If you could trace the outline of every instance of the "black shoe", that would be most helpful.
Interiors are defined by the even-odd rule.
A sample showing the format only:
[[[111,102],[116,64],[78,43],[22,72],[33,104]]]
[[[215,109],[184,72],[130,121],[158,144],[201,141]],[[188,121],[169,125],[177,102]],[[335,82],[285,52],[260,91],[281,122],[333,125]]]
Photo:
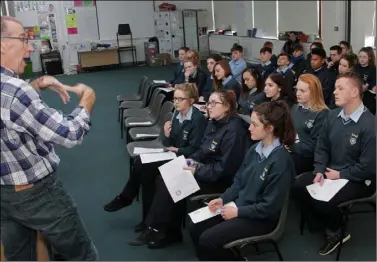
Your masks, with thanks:
[[[153,232],[148,243],[148,248],[151,249],[156,249],[163,248],[169,245],[182,242],[183,238],[181,233],[170,234],[166,234],[162,232]]]
[[[340,244],[341,238],[340,234],[338,234],[330,238],[328,235],[325,245],[319,250],[319,254],[325,256],[323,255],[327,255],[334,251]],[[351,235],[347,232],[346,232],[342,241],[343,244],[351,238]]]
[[[104,206],[104,210],[108,212],[114,212],[119,210],[132,204],[132,201],[130,201],[120,197],[121,196],[116,196],[113,200]]]
[[[143,221],[141,222],[134,227],[134,232],[137,233],[141,232],[147,229],[147,227],[144,223]]]
[[[149,228],[147,229],[145,229],[136,239],[129,242],[128,244],[132,246],[140,246],[148,244],[148,242],[151,236],[154,232],[153,229]]]

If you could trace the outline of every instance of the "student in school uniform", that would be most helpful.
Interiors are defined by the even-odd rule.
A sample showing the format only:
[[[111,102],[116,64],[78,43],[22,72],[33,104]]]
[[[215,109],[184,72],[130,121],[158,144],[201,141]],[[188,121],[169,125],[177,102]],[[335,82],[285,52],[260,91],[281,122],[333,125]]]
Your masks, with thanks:
[[[193,57],[189,57],[184,60],[184,73],[182,81],[182,83],[195,83],[198,91],[199,96],[203,96],[203,93],[206,82],[206,74],[199,66],[200,61],[196,59],[198,58]]]
[[[337,75],[338,73],[339,63],[342,56],[342,49],[339,45],[335,45],[330,47],[330,57],[328,61],[327,66],[329,71],[332,72]]]
[[[215,212],[220,209],[220,215],[214,217],[196,224],[189,222],[189,232],[195,248],[197,258],[201,261],[235,261],[236,258],[231,250],[223,249],[224,244],[243,238],[266,234],[273,231],[275,227],[285,200],[290,188],[295,172],[293,162],[284,145],[290,146],[294,143],[295,135],[293,125],[287,105],[284,101],[264,103],[255,107],[251,117],[251,123],[249,128],[251,139],[260,141],[249,149],[242,164],[236,173],[233,184],[218,198],[209,202],[208,206],[211,212]],[[223,205],[233,201],[237,207]]]
[[[277,61],[278,67],[275,71],[275,73],[279,73],[280,74],[286,79],[287,85],[291,87],[293,89],[296,83],[296,78],[294,74],[290,68],[289,65],[291,63],[291,59],[289,55],[286,53],[280,53],[278,57],[278,63]]]
[[[278,57],[274,54],[273,53],[270,60],[273,66],[276,67],[277,67],[277,61]],[[263,46],[263,47],[267,47],[271,48],[272,52],[273,50],[273,43],[270,41],[266,41]]]
[[[174,72],[174,77],[169,83],[173,86],[176,84],[181,83],[181,79],[183,78],[184,72],[184,62],[187,50],[188,52],[190,48],[186,47],[181,47],[179,50],[179,61],[180,61],[176,68]]]
[[[343,240],[340,235],[343,216],[337,205],[347,201],[367,197],[375,193],[376,187],[376,121],[374,117],[364,105],[361,100],[362,90],[362,83],[357,74],[350,72],[339,76],[336,82],[335,95],[335,102],[338,107],[330,112],[323,125],[318,140],[315,152],[314,172],[301,177],[296,181],[292,191],[311,230],[325,230],[326,236],[325,244],[319,251],[319,255],[328,255],[337,248],[341,241],[345,242],[349,240],[351,235],[347,231]],[[312,199],[305,186],[315,183],[323,184],[325,178],[330,180],[345,179],[349,180],[345,186],[328,202]]]
[[[293,53],[293,47],[298,44],[301,44],[298,35],[294,32],[289,32],[288,35],[289,35],[289,39],[287,40],[282,48],[281,53],[288,53],[290,55],[294,54]]]
[[[291,155],[295,165],[296,174],[299,175],[305,172],[313,171],[314,167],[314,153],[317,140],[319,134],[323,123],[329,112],[329,110],[324,101],[320,80],[315,76],[311,74],[303,74],[299,77],[296,89],[296,95],[298,104],[293,105],[291,112],[292,117],[296,133],[296,139],[294,144],[290,147]]]
[[[230,62],[229,60],[229,66],[230,66],[233,77],[241,84],[242,82],[242,74],[243,70],[247,67],[246,63],[243,58],[242,56],[243,52],[243,47],[240,45],[236,44],[232,47],[231,52],[231,56],[232,58]]]
[[[263,93],[264,88],[261,77],[255,68],[248,68],[243,71],[243,80],[241,93],[240,97],[238,101],[239,111],[238,109],[239,114],[246,115],[250,116],[254,106],[262,102],[265,98],[264,91]]]
[[[264,102],[271,101],[284,100],[288,105],[290,109],[296,102],[296,99],[293,91],[293,87],[289,86],[286,80],[281,74],[277,73],[273,73],[268,76],[268,77],[265,82],[264,92],[265,94],[265,98]]]
[[[238,168],[242,162],[250,142],[244,122],[236,113],[236,99],[233,91],[220,90],[213,92],[207,105],[210,118],[199,149],[187,159],[189,169],[199,184],[201,194],[223,192],[231,185],[234,176]],[[170,244],[182,241],[181,223],[185,213],[184,206],[184,200],[174,203],[166,187],[162,178],[158,177],[155,181],[155,189],[152,203],[149,209],[145,221],[147,228],[134,240],[130,242],[130,245],[146,245],[152,249],[162,248]]]
[[[236,99],[238,100],[240,95],[241,87],[240,83],[234,78],[231,72],[231,68],[226,60],[221,60],[215,64],[213,72],[213,76],[214,80],[213,82],[215,91],[222,89],[225,90],[233,90],[236,95]]]
[[[214,66],[218,61],[222,60],[222,59],[221,55],[217,54],[210,54],[207,59],[207,67],[208,73],[206,77],[206,83],[204,88],[203,91],[202,99],[207,102],[211,94],[214,90],[213,89],[213,72]]]
[[[356,64],[353,56],[351,55],[343,55],[341,59],[340,59],[338,71],[338,75],[341,74],[343,74],[349,72],[354,72],[356,67]]]
[[[200,148],[201,139],[203,135],[206,125],[206,121],[202,113],[196,108],[192,106],[198,99],[197,90],[195,84],[187,83],[176,85],[173,98],[176,111],[171,121],[165,122],[163,133],[163,144],[171,151],[177,153],[177,155],[184,155],[186,158]],[[127,183],[120,194],[116,196],[113,200],[104,206],[105,211],[110,212],[114,212],[131,205],[139,190],[142,180],[154,181],[155,177],[159,174],[158,167],[164,163],[159,162],[144,164],[141,163],[140,157],[136,157],[134,167],[131,172]],[[135,227],[138,231],[143,226],[143,222]],[[143,187],[143,192],[146,190]],[[143,195],[143,200],[146,198]]]
[[[257,69],[262,78],[263,83],[268,76],[268,75],[272,73],[277,68],[272,64],[271,60],[272,52],[271,48],[267,47],[263,47],[260,51],[260,56],[261,64],[257,66]]]
[[[345,41],[341,41],[340,40],[339,45],[342,49],[342,55],[351,55],[353,56],[356,63],[357,63],[358,59],[357,55],[355,54],[354,54],[352,46],[350,43],[351,42]]]
[[[324,48],[324,47],[322,43],[323,42],[313,42],[310,46],[310,53],[308,54],[306,59],[308,62],[309,68],[310,66],[311,54],[311,50],[315,48],[325,49]]]
[[[308,64],[306,60],[305,59],[303,46],[301,45],[295,45],[293,49],[294,49],[293,54],[291,58],[291,62],[289,66],[293,72],[296,78],[297,78],[308,68]]]
[[[310,60],[311,68],[310,68],[304,72],[313,74],[319,78],[321,82],[323,94],[325,101],[326,105],[332,108],[333,104],[333,95],[332,93],[334,89],[335,79],[336,76],[335,73],[329,71],[325,63],[326,57],[326,51],[323,49],[313,48],[311,51],[311,58]]]
[[[368,90],[376,92],[376,65],[374,52],[366,47],[362,47],[359,52],[358,59],[359,63],[357,65],[355,70],[361,78],[363,83],[363,101],[366,107],[375,115],[376,111],[376,103],[375,94],[371,94]]]

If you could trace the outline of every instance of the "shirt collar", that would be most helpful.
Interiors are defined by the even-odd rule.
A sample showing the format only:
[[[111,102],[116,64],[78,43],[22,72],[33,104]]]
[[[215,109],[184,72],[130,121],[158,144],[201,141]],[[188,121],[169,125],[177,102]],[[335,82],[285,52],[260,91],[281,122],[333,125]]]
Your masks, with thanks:
[[[268,62],[261,62],[262,67],[263,66],[267,66],[271,64],[271,61],[266,61]]]
[[[346,120],[346,121],[350,119],[357,123],[365,109],[365,107],[363,103],[361,103],[359,107],[353,112],[348,117],[345,113],[343,108],[340,113],[339,112],[338,117],[340,116],[342,119]]]
[[[249,95],[251,95],[257,92],[257,88],[253,88],[249,91]]]
[[[238,65],[244,60],[241,58],[237,60],[231,60],[231,64],[232,63],[236,65]]]
[[[222,84],[225,85],[229,83],[232,78],[232,75],[229,75],[226,79],[222,81]]]
[[[183,66],[184,64],[184,62],[180,62],[180,66]]]
[[[261,158],[268,158],[268,157],[272,152],[274,149],[281,145],[281,144],[278,138],[276,138],[273,142],[273,143],[268,146],[266,147],[268,148],[263,149],[263,141],[260,141],[256,147],[255,151],[259,154]]]
[[[314,70],[314,72],[316,72],[320,71],[323,67],[322,65],[320,68]]]
[[[284,67],[283,69],[277,68],[277,70],[275,70],[279,73],[286,73],[289,68],[288,66]]]
[[[1,65],[0,70],[0,71],[3,75],[4,74],[8,76],[14,77],[18,77],[18,75],[11,70],[3,67]]]
[[[176,119],[178,119],[180,123],[182,123],[186,120],[190,121],[192,118],[192,116],[193,110],[191,106],[187,113],[184,119],[183,116],[181,112],[178,113],[176,117]]]
[[[299,102],[298,106],[306,110],[310,110],[311,109],[310,106],[306,106],[300,103]]]

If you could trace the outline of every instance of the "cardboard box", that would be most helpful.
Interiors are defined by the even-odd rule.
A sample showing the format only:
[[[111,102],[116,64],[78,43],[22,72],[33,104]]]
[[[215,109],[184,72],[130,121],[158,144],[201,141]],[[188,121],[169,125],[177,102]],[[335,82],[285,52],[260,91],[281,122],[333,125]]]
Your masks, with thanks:
[[[157,62],[159,66],[170,65],[171,63],[171,57],[170,53],[160,53],[162,54],[157,54],[155,59],[156,59]]]

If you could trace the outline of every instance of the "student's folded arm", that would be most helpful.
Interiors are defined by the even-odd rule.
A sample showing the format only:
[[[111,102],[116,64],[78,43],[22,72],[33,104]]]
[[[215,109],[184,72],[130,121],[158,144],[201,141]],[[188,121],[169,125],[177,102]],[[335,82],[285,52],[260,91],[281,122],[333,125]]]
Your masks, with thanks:
[[[189,156],[191,155],[200,148],[201,140],[203,136],[205,128],[206,128],[206,120],[204,117],[200,117],[200,118],[196,120],[193,127],[188,135],[188,146],[178,148],[178,152],[179,154],[183,154],[185,156]]]
[[[361,154],[358,161],[355,165],[349,166],[348,168],[340,170],[340,178],[346,179],[357,182],[361,182],[370,179],[372,174],[376,175],[376,135],[371,133],[366,132],[363,137],[361,143]]]
[[[329,136],[329,129],[331,128],[329,123],[330,119],[331,118],[327,117],[324,122],[322,128],[318,137],[318,139],[315,150],[314,157],[314,161],[315,173],[318,173],[325,174],[325,172],[330,160],[330,147],[331,143],[328,136]]]
[[[202,181],[209,182],[214,182],[218,180],[223,176],[230,173],[229,169],[231,169],[235,163],[234,164],[234,160],[244,158],[244,152],[239,148],[243,148],[242,143],[244,142],[244,138],[239,134],[233,130],[226,132],[221,142],[220,154],[223,156],[219,159],[220,160],[210,164],[203,164],[198,167],[195,173],[195,177]]]
[[[257,219],[269,219],[280,211],[284,203],[287,194],[290,188],[291,184],[291,179],[292,175],[289,173],[294,171],[292,170],[285,165],[279,165],[274,168],[270,171],[272,172],[267,175],[267,185],[266,185],[261,199],[256,203],[250,205],[238,207],[238,217],[244,218]]]

